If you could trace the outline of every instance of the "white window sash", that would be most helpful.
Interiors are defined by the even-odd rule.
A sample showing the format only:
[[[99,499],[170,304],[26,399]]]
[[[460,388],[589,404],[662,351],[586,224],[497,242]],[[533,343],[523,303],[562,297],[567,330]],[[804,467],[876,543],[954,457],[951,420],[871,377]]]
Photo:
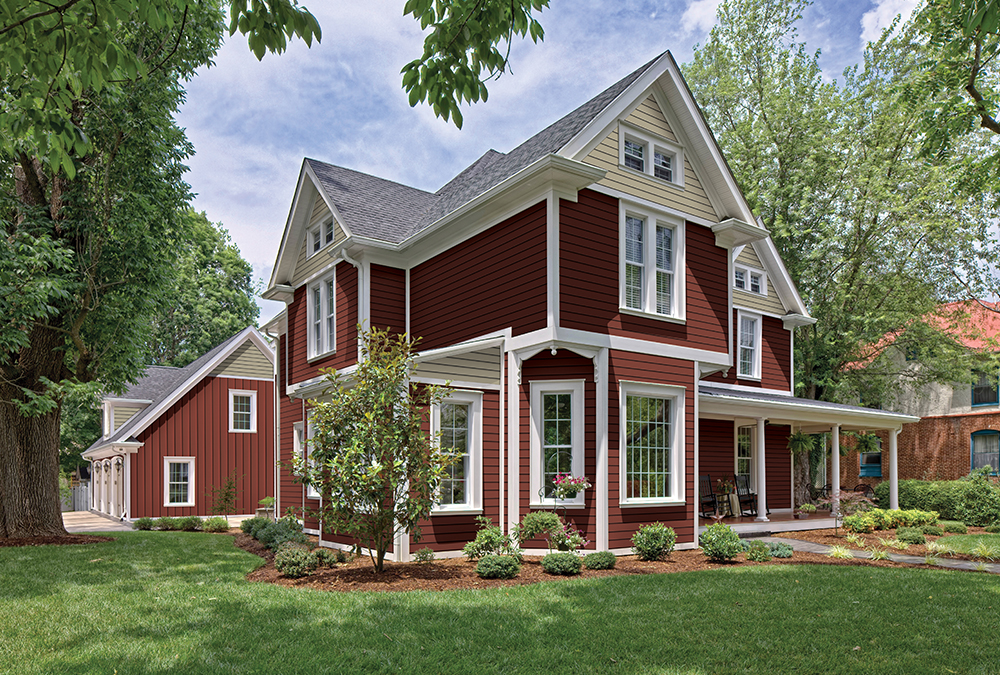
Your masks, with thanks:
[[[686,415],[685,410],[685,387],[639,382],[622,381],[619,385],[619,506],[628,507],[680,505],[685,503],[686,450],[685,442]],[[629,417],[628,402],[630,397],[636,397],[669,401],[669,451],[667,455],[669,483],[667,489],[667,496],[647,497],[630,497],[628,482],[630,457],[628,443]]]
[[[671,320],[684,320],[684,292],[683,275],[684,263],[683,224],[674,219],[622,205],[620,244],[620,307],[623,311],[639,313],[646,316]]]
[[[232,433],[256,433],[256,398],[257,392],[252,390],[229,390],[229,431]],[[244,411],[237,411],[237,405],[240,399],[249,399],[249,428],[238,428],[236,422],[236,416],[238,413],[242,415]]]
[[[761,346],[762,320],[759,315],[751,315],[740,311],[738,315],[738,322],[739,330],[737,346],[737,373],[740,378],[761,379]]]
[[[571,426],[571,458],[569,472],[574,476],[584,476],[584,404],[585,388],[583,380],[560,381],[538,380],[530,382],[530,490],[529,508],[541,508],[558,505],[568,506],[572,508],[584,506],[584,493],[580,492],[572,499],[559,500],[541,495],[544,482],[543,401],[546,394],[570,394]]]
[[[440,403],[431,407],[431,433],[436,442],[444,443],[445,439],[440,435],[442,431],[442,407],[450,405],[466,406],[468,411],[466,422],[466,450],[467,462],[465,476],[465,502],[445,504],[438,501],[432,508],[431,515],[480,513],[482,509],[482,486],[483,482],[482,471],[483,436],[482,391],[454,390]]]
[[[336,352],[336,291],[335,274],[310,285],[308,292],[307,313],[307,321],[310,332],[308,342],[309,359],[330,354]]]
[[[163,458],[164,484],[164,488],[163,499],[165,507],[190,507],[195,505],[194,484],[195,486],[195,462],[193,457],[168,456]],[[182,484],[178,481],[171,481],[171,465],[185,465],[187,473],[185,501],[171,501],[171,485],[175,485]]]

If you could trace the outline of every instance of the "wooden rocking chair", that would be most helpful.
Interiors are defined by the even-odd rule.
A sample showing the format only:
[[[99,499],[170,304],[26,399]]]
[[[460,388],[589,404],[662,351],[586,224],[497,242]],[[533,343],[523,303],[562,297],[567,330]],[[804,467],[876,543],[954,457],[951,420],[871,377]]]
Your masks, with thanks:
[[[702,517],[709,518],[713,516],[719,509],[718,497],[714,493],[710,475],[700,475],[699,482],[700,505]]]

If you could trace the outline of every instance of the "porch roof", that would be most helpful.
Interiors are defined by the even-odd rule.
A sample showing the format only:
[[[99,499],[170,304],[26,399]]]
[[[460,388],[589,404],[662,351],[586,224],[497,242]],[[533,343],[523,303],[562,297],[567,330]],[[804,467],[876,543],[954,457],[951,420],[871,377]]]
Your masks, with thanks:
[[[828,430],[835,424],[844,429],[863,431],[885,429],[899,429],[903,424],[919,421],[919,417],[895,412],[801,398],[769,392],[758,392],[717,387],[706,384],[699,384],[699,416],[716,419],[765,418],[773,424],[789,424],[808,432],[816,433]]]

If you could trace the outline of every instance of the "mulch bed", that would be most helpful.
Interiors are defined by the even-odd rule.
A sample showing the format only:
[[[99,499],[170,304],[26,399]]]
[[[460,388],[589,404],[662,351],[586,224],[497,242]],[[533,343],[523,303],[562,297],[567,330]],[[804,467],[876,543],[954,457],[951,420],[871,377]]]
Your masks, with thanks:
[[[292,587],[341,592],[366,591],[396,592],[421,590],[438,591],[510,587],[575,578],[591,578],[612,576],[685,572],[775,564],[814,564],[886,567],[913,566],[885,561],[839,560],[818,554],[795,552],[792,559],[774,559],[767,563],[747,562],[741,556],[734,562],[723,564],[710,562],[700,550],[674,551],[666,561],[644,562],[633,556],[619,556],[613,570],[582,570],[580,576],[566,577],[549,575],[542,570],[540,557],[526,556],[519,575],[512,580],[482,579],[475,574],[475,564],[462,557],[436,560],[428,563],[398,563],[385,561],[383,573],[375,573],[369,556],[362,556],[332,568],[321,568],[308,577],[293,579],[283,576],[273,566],[273,553],[246,534],[238,533],[234,539],[237,547],[260,556],[267,561],[265,565],[246,576],[248,580]]]
[[[74,545],[98,543],[113,541],[114,539],[110,537],[80,534],[69,534],[61,536],[53,536],[22,538],[0,538],[0,547],[38,546],[49,545]]]
[[[812,542],[832,546],[844,546],[852,550],[864,549],[870,551],[874,548],[885,548],[888,552],[893,553],[923,557],[929,554],[943,558],[959,560],[979,560],[970,555],[958,554],[944,556],[943,554],[929,551],[926,545],[911,544],[906,550],[888,548],[881,543],[880,539],[891,540],[896,538],[896,529],[857,534],[864,541],[861,546],[847,542],[846,537],[849,533],[842,528],[837,529],[826,529],[777,533],[773,536]],[[949,536],[959,536],[950,532],[940,536],[925,535],[927,542],[937,541],[945,545]],[[968,527],[967,535],[986,534],[985,529],[981,527]]]

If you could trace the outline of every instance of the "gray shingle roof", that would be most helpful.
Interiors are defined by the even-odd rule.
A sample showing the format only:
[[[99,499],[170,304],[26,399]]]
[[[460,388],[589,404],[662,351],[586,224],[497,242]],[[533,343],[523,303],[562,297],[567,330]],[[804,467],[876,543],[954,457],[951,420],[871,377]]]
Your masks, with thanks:
[[[359,172],[310,159],[306,159],[353,234],[394,243],[400,243],[539,159],[560,150],[650,67],[661,56],[658,56],[506,154],[490,150],[433,194],[428,192]]]

